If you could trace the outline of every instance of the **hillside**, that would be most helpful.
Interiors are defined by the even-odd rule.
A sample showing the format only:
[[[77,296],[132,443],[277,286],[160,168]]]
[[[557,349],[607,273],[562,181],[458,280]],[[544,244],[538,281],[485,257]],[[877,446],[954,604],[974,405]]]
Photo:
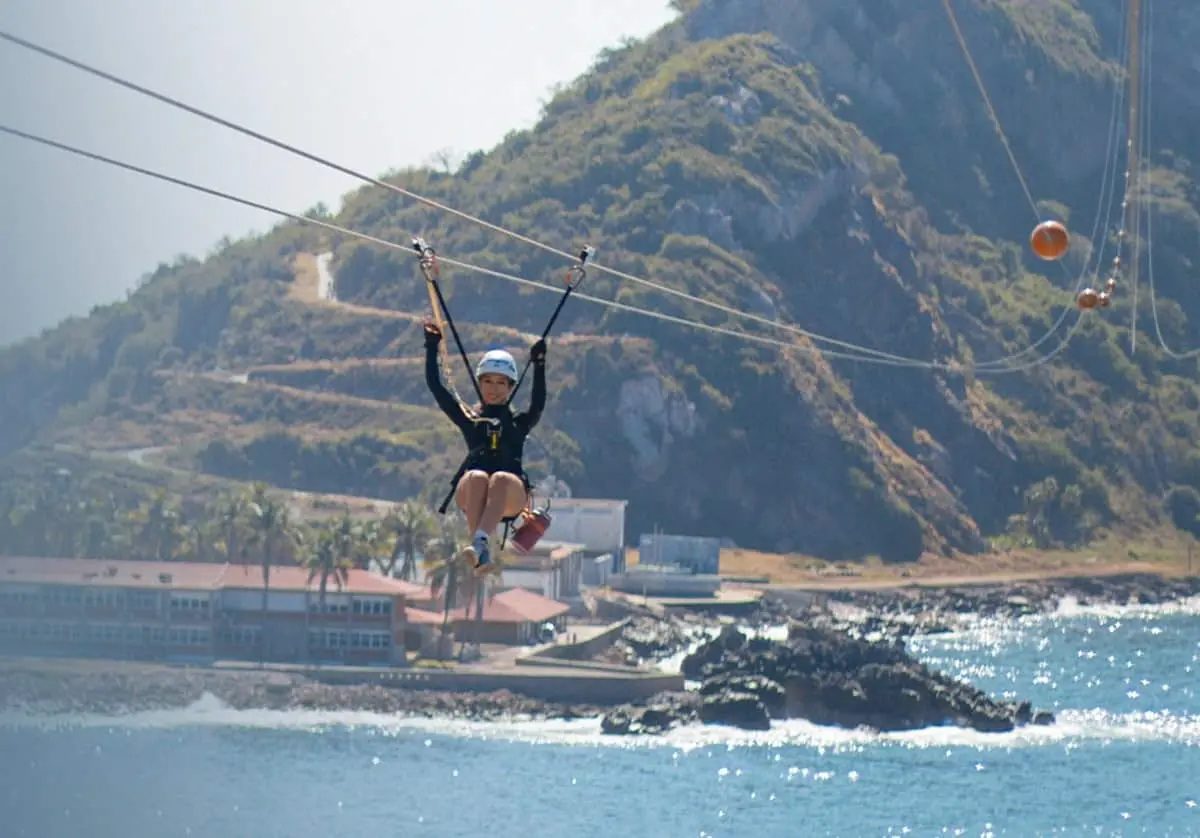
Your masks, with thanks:
[[[1089,314],[1059,357],[1007,375],[987,375],[986,362],[1020,352],[1046,334],[1067,306],[1094,244],[1110,262],[1121,194],[1101,199],[1112,134],[1122,11],[1096,1],[955,0],[959,22],[1034,198],[1076,230],[1069,276],[1032,258],[1025,243],[1034,219],[938,0],[680,0],[680,18],[649,39],[608,52],[548,104],[538,125],[470,158],[454,173],[409,169],[387,180],[565,251],[594,243],[601,264],[814,333],[945,366],[938,370],[888,366],[820,354],[810,339],[746,322],[592,271],[587,294],[794,342],[787,351],[572,300],[550,342],[551,403],[529,460],[536,477],[553,471],[579,495],[629,498],[631,533],[651,528],[729,537],[743,547],[843,559],[877,555],[891,561],[982,550],[993,540],[1044,547],[1080,545],[1108,531],[1175,523],[1192,527],[1200,510],[1200,392],[1195,359],[1172,360],[1154,337],[1149,293],[1138,295],[1139,346],[1130,352],[1131,290],[1122,285],[1112,309]],[[113,461],[152,447],[160,459],[137,457],[148,485],[170,477],[184,491],[257,478],[283,488],[393,498],[440,498],[461,454],[455,432],[434,410],[422,382],[420,323],[429,301],[412,257],[290,222],[257,239],[231,243],[209,259],[160,266],[129,300],[104,307],[0,354],[0,451],[12,474],[30,482],[68,456],[73,470],[111,471]],[[1200,304],[1186,291],[1200,256],[1200,197],[1187,150],[1200,147],[1191,35],[1200,33],[1200,12],[1180,0],[1155,4],[1153,145],[1148,149],[1157,309],[1165,342],[1176,352],[1200,345]],[[417,231],[449,258],[556,284],[564,260],[372,186],[350,193],[333,223],[404,244]],[[470,350],[505,344],[521,357],[555,304],[553,296],[447,268],[444,291]],[[321,299],[316,258],[329,252],[336,300]],[[1030,362],[1059,343],[1055,337],[1022,358]]]

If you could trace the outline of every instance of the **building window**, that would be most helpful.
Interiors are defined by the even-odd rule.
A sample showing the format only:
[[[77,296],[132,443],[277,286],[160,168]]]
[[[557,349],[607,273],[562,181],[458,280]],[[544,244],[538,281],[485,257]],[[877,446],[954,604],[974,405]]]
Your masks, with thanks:
[[[83,593],[81,598],[84,606],[90,608],[113,609],[121,608],[124,604],[124,597],[121,592],[109,590],[88,590]],[[58,601],[59,597],[52,592],[45,597],[51,601]]]
[[[360,615],[379,616],[385,616],[390,614],[392,610],[392,604],[391,600],[385,599],[355,599],[353,602],[353,613]]]
[[[326,600],[323,611],[319,599],[314,599],[309,602],[309,612],[316,614],[320,613],[336,615],[339,614],[346,614],[351,610],[347,604]]]
[[[309,633],[309,642],[311,648],[338,649],[349,649],[356,650],[360,649],[383,650],[389,649],[391,645],[391,636],[385,632],[329,630],[312,629]]]
[[[167,642],[173,646],[203,646],[208,644],[210,639],[209,630],[200,628],[177,628],[173,627],[167,630]]]
[[[220,636],[221,642],[230,645],[242,647],[249,647],[257,644],[259,630],[255,627],[237,627],[224,629]]]
[[[158,596],[153,593],[145,591],[137,591],[130,594],[129,604],[132,609],[141,610],[156,610],[158,603]]]

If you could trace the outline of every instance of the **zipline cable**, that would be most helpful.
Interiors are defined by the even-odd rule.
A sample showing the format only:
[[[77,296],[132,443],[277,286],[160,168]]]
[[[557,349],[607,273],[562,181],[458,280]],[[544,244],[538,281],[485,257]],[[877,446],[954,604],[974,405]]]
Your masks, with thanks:
[[[1120,105],[1124,103],[1125,86],[1114,79],[1113,101],[1107,130],[1104,171],[1101,177],[1101,191],[1093,227],[1088,240],[1097,259],[1094,272],[1090,267],[1092,253],[1088,255],[1074,283],[1072,294],[1077,296],[1087,285],[1089,276],[1098,277],[1108,235],[1102,239],[1099,248],[1094,245],[1102,228],[1107,231],[1112,212],[1112,200],[1115,193],[1116,163],[1118,155],[1114,148],[1115,137],[1119,131],[1119,119]],[[1041,214],[1012,148],[959,23],[950,0],[943,0],[942,5],[963,56],[970,70],[994,128],[999,137],[1015,175],[1033,212],[1036,224],[1041,221]],[[1044,335],[1025,349],[1004,358],[985,363],[999,363],[1033,352],[1056,333],[1075,306],[1069,303]],[[1118,42],[1118,64],[1123,68],[1127,60],[1130,43],[1126,36],[1127,18],[1123,17],[1119,25]],[[1122,241],[1119,236],[1114,264],[1118,266]],[[1070,272],[1060,260],[1063,272],[1070,280]],[[1125,189],[1129,189],[1127,175]],[[1128,191],[1122,200],[1128,199]]]
[[[334,170],[476,224],[523,243],[572,261],[577,257],[572,254],[398,186],[367,175],[176,99],[4,31],[0,30],[1,39],[143,95]],[[925,366],[927,362],[837,339],[699,297],[666,285],[598,264],[592,264],[595,270],[617,278],[645,286],[701,306],[715,309],[727,315],[745,319],[802,336],[814,342],[837,346],[858,354],[888,360],[902,366],[912,365]],[[1029,352],[1025,350],[1012,355],[980,362],[974,366],[976,370],[998,366]]]
[[[1129,78],[1130,100],[1128,133],[1127,172],[1130,181],[1126,189],[1126,211],[1132,210],[1132,224],[1126,224],[1124,229],[1132,231],[1133,241],[1130,263],[1131,289],[1131,354],[1136,353],[1137,315],[1137,296],[1140,271],[1141,229],[1141,202],[1138,197],[1141,190],[1141,151],[1140,146],[1141,134],[1140,39],[1141,31],[1139,22],[1140,0],[1130,0],[1129,25],[1131,40],[1129,63]]]
[[[0,124],[0,132],[148,177],[323,229],[365,242],[415,255],[415,251],[400,244],[311,217],[300,215],[106,156],[34,134]],[[904,359],[872,358],[792,343],[781,340],[734,330],[575,292],[574,297],[607,307],[739,339],[812,355],[890,366],[938,370],[962,374],[969,366],[959,363],[950,364]],[[559,288],[511,274],[439,256],[440,263],[469,271],[548,291],[561,292]],[[1082,319],[1078,318],[1059,346],[1046,355],[1017,367],[992,370],[974,370],[975,374],[1001,374],[1021,371],[1042,365],[1063,352]]]
[[[1145,220],[1147,263],[1146,268],[1152,320],[1156,338],[1162,351],[1171,359],[1180,361],[1192,359],[1200,355],[1200,348],[1183,351],[1173,350],[1167,343],[1163,334],[1157,307],[1155,272],[1153,253],[1153,228],[1154,208],[1147,193],[1146,221]],[[1152,148],[1152,122],[1153,104],[1152,85],[1153,51],[1152,47],[1153,37],[1153,0],[1146,0],[1145,50],[1144,115],[1145,148]],[[1153,188],[1147,177],[1147,192]]]

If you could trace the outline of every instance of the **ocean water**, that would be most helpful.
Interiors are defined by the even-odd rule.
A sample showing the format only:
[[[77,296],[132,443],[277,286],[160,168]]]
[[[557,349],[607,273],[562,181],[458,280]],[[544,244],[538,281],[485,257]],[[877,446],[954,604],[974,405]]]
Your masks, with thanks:
[[[485,836],[489,838],[740,836],[771,838],[818,836],[1200,836],[1200,602],[1142,609],[1062,609],[1053,615],[1012,622],[982,622],[962,633],[917,639],[911,646],[922,658],[994,693],[1025,697],[1058,713],[1057,724],[995,735],[945,728],[883,736],[787,721],[760,735],[713,727],[680,729],[662,738],[624,739],[600,736],[598,721],[485,724],[405,720],[360,713],[232,711],[209,699],[189,709],[112,719],[0,719],[0,838],[324,838],[328,836]]]

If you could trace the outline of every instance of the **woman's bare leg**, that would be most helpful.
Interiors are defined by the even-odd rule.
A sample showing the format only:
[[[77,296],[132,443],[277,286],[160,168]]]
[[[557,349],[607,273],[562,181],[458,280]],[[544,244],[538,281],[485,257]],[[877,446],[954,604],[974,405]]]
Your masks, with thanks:
[[[489,535],[494,532],[502,519],[518,514],[526,503],[526,488],[520,478],[510,472],[497,472],[491,476],[486,493],[486,503],[482,514],[478,521],[478,531]]]
[[[472,470],[465,473],[460,479],[456,488],[456,503],[463,511],[467,521],[468,532],[473,533],[478,530],[488,501],[489,489],[489,476],[486,472],[478,470]]]

